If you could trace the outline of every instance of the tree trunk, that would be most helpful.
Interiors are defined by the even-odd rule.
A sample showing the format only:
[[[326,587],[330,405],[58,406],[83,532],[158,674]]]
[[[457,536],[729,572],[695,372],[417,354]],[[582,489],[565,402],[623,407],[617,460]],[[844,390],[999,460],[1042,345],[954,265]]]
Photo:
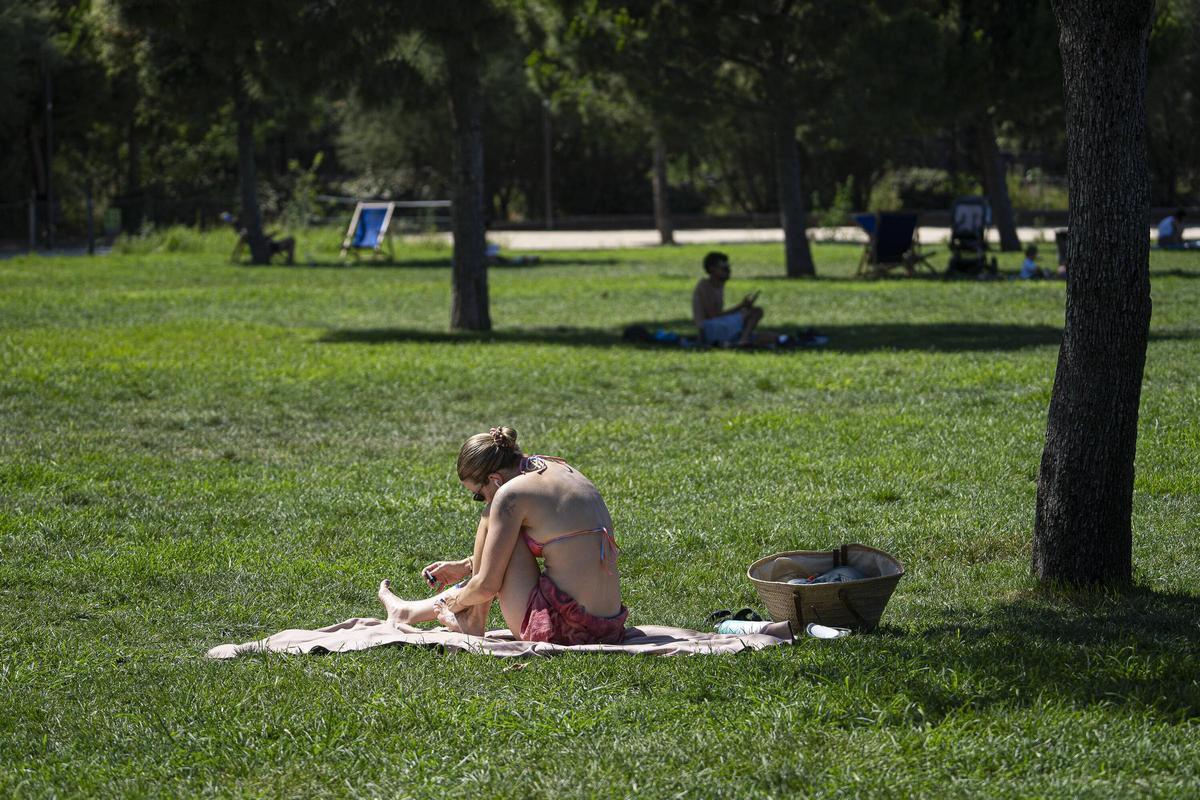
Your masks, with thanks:
[[[1146,223],[1149,210],[1145,93],[1148,35],[1153,0],[1113,0],[1100,4],[1086,0],[1055,0],[1064,75],[1070,207],[1066,320],[1049,410],[1046,440],[1038,481],[1031,569],[1039,579],[1079,585],[1130,581],[1133,572],[1131,519],[1138,412],[1151,310]]]
[[[553,230],[554,226],[552,173],[553,167],[552,156],[553,152],[552,143],[552,123],[549,102],[543,100],[543,186],[544,222],[547,230]]]
[[[652,185],[656,227],[659,233],[661,245],[674,245],[673,228],[668,195],[668,181],[666,159],[666,148],[660,125],[655,121],[652,131],[653,163]]]
[[[270,260],[269,247],[262,228],[261,212],[257,195],[254,130],[254,113],[251,101],[245,94],[239,83],[234,90],[234,108],[237,132],[238,174],[241,203],[240,224],[245,233],[253,264],[268,264]]]
[[[786,102],[780,102],[777,106],[774,122],[774,131],[776,142],[776,166],[779,207],[784,238],[786,273],[788,277],[810,277],[816,274],[806,233],[806,216],[801,185],[800,166],[795,137],[796,119],[795,113]]]
[[[141,229],[143,217],[143,200],[140,180],[141,166],[141,152],[140,139],[135,122],[131,118],[127,130],[127,201],[124,209],[126,217],[122,222],[123,229],[136,234]]]
[[[995,135],[994,123],[989,115],[984,114],[975,128],[977,153],[982,181],[993,215],[993,219],[1000,238],[1000,249],[1005,252],[1013,252],[1020,251],[1021,245],[1017,234],[1014,216],[1006,180],[1006,171],[1002,162]]]
[[[479,73],[480,57],[471,42],[462,42],[448,48],[450,103],[453,122],[454,154],[454,192],[452,213],[453,251],[451,328],[484,331],[491,329],[489,307],[484,210],[484,161],[482,123],[484,99]]]
[[[45,163],[42,150],[42,140],[39,128],[35,125],[30,125],[27,129],[31,164],[33,169],[33,176],[35,192],[40,198],[44,198],[47,185]]]

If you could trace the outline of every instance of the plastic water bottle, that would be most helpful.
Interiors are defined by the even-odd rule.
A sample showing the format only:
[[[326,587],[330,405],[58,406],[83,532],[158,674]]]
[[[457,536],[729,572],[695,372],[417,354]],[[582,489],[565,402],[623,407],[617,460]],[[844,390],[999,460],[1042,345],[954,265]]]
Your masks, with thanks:
[[[716,633],[742,635],[760,633],[773,622],[769,621],[726,620],[718,624],[716,628]]]

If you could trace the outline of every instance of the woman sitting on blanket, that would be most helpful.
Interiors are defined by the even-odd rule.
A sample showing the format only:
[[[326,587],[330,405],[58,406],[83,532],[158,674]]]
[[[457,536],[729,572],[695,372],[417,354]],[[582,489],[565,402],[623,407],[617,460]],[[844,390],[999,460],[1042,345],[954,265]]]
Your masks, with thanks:
[[[378,591],[391,622],[410,624],[438,619],[451,628],[479,636],[483,633],[492,600],[497,598],[508,627],[523,640],[569,644],[620,643],[628,610],[621,601],[611,517],[594,483],[560,459],[548,456],[527,456],[518,448],[516,431],[504,426],[470,437],[460,450],[456,469],[461,482],[477,501],[486,503],[477,531],[472,555],[460,561],[438,561],[424,568],[426,579],[433,585],[457,584],[427,600],[402,601],[390,591],[390,581],[383,580]],[[538,570],[537,558],[543,559],[543,570]]]

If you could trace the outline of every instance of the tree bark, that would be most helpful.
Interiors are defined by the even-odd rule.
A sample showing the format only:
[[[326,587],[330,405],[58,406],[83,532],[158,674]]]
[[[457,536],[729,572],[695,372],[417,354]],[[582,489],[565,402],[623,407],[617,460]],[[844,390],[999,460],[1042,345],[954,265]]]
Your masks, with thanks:
[[[784,238],[786,273],[788,277],[815,277],[815,269],[806,233],[806,214],[801,186],[800,164],[795,137],[796,115],[786,100],[777,104],[774,123],[778,201]]]
[[[46,191],[46,172],[42,149],[42,140],[39,128],[35,125],[27,126],[30,156],[32,166],[35,191],[39,198],[44,198]]]
[[[135,233],[141,229],[143,218],[143,205],[142,190],[140,178],[141,170],[141,145],[136,124],[131,118],[127,130],[127,183],[125,211],[127,217],[123,221],[124,230]]]
[[[548,100],[543,102],[543,197],[545,226],[547,230],[553,230],[554,226],[553,199],[552,122]]]
[[[254,130],[254,111],[251,102],[238,82],[234,91],[234,109],[237,133],[238,169],[239,190],[241,202],[240,224],[245,231],[253,264],[268,264],[270,260],[269,246],[263,232],[261,214],[257,193]]]
[[[976,143],[982,182],[993,213],[993,219],[1000,237],[1000,249],[1005,252],[1016,252],[1022,248],[1017,234],[1014,215],[1006,181],[1006,173],[996,140],[993,119],[985,113],[976,127]]]
[[[653,162],[652,185],[656,226],[660,237],[660,245],[674,245],[673,226],[669,204],[666,157],[666,148],[660,125],[655,121],[652,131]]]
[[[486,258],[486,234],[484,216],[484,161],[482,123],[484,98],[480,77],[480,57],[472,42],[459,42],[456,46],[447,48],[449,67],[449,98],[453,123],[454,153],[454,192],[452,213],[453,249],[451,328],[484,331],[491,329]]]
[[[1054,10],[1059,24],[1067,127],[1070,212],[1065,326],[1048,415],[1046,441],[1039,474],[1032,554],[1032,571],[1038,579],[1078,585],[1128,582],[1132,576],[1132,501],[1138,413],[1151,310],[1148,253],[1149,178],[1145,102],[1148,33],[1153,9],[1153,0],[1054,0]]]

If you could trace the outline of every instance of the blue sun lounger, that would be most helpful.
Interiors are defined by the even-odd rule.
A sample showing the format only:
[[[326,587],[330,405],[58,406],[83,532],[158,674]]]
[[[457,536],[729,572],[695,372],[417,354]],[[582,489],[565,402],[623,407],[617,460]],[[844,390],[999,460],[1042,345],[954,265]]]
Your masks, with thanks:
[[[344,259],[348,253],[358,254],[360,250],[370,250],[373,256],[384,256],[383,247],[387,248],[386,260],[393,260],[394,256],[389,228],[395,209],[395,202],[358,202],[342,245],[341,255]]]
[[[878,277],[897,267],[902,267],[909,276],[913,275],[916,267],[920,265],[932,273],[937,272],[928,259],[928,255],[921,252],[916,237],[918,214],[910,212],[880,212],[876,214],[857,214],[853,217],[858,225],[868,234],[869,238],[859,262],[857,274]]]

